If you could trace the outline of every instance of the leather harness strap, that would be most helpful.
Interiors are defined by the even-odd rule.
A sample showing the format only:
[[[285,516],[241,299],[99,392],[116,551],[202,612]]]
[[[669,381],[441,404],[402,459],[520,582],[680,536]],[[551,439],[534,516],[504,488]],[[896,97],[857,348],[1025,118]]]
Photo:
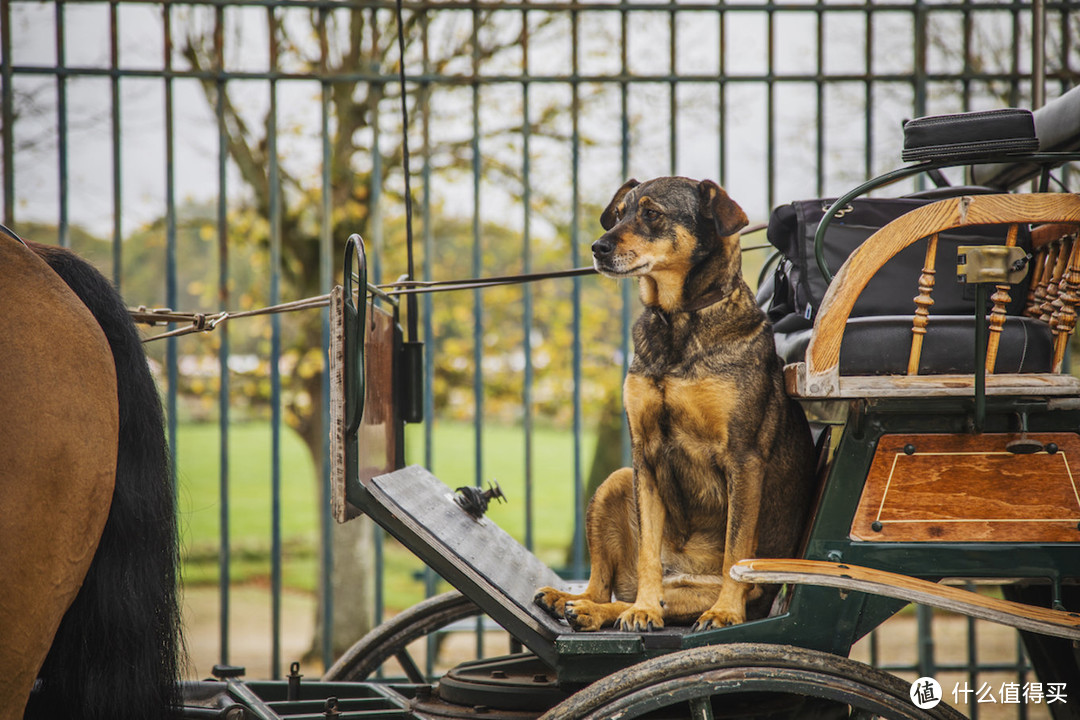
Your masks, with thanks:
[[[14,232],[5,226],[0,223],[0,231],[17,241],[26,246],[25,241]]]

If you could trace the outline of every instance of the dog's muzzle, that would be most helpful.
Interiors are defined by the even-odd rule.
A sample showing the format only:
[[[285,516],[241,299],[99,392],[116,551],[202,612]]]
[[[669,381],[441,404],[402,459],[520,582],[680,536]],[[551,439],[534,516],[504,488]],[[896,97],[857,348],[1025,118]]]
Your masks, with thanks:
[[[593,265],[596,271],[607,276],[612,271],[611,264],[613,257],[616,244],[605,235],[593,243],[591,247],[593,255]]]
[[[609,238],[605,235],[593,243],[591,247],[594,258],[598,261],[602,262],[610,258],[614,251],[616,244]]]

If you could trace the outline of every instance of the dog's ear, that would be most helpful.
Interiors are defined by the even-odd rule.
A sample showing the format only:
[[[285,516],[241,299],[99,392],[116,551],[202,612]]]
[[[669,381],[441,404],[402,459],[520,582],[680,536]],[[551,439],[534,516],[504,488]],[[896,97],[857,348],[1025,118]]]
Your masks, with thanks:
[[[701,211],[704,216],[713,219],[718,235],[722,237],[733,235],[748,224],[748,219],[742,208],[728,196],[724,189],[711,180],[702,180],[698,186],[700,198]]]
[[[624,196],[632,189],[640,184],[636,179],[629,179],[618,190],[601,215],[600,220],[601,225],[604,230],[609,230],[616,224],[615,209]]]

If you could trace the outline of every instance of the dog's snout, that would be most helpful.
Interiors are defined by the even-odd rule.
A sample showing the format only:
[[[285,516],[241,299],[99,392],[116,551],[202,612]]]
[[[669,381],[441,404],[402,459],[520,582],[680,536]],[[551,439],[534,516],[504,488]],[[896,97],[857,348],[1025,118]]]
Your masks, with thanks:
[[[610,256],[614,250],[615,244],[609,237],[605,235],[593,243],[591,247],[594,256],[600,258]]]

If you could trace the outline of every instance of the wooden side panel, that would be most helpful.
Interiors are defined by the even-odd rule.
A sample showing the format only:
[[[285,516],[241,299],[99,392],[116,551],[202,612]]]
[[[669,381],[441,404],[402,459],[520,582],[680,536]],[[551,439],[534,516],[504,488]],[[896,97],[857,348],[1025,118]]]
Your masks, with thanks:
[[[401,423],[395,395],[394,361],[397,344],[397,330],[393,315],[366,302],[362,311],[366,313],[363,365],[359,365],[356,358],[347,358],[348,317],[343,289],[338,285],[331,294],[330,387],[331,510],[336,520],[343,523],[360,515],[360,510],[347,501],[347,484],[354,480],[348,476],[354,472],[361,483],[367,484],[373,477],[401,468],[403,450],[400,443]],[[349,436],[346,397],[354,381],[363,383],[364,393],[363,414],[355,436]]]
[[[367,302],[364,309],[367,313],[366,334],[364,339],[365,365],[365,394],[364,411],[358,431],[359,466],[359,480],[366,485],[374,477],[400,468],[399,436],[401,423],[395,394],[397,385],[395,364],[396,344],[396,328],[393,315]]]
[[[1017,434],[943,435],[884,435],[879,443],[849,534],[853,540],[895,542],[1080,542],[1080,492],[1078,488],[1080,457],[1080,436],[1072,433],[1032,433],[1027,436],[1044,444],[1055,443],[1058,449],[1055,453],[1014,454],[1005,449],[1008,443],[1021,437]]]

